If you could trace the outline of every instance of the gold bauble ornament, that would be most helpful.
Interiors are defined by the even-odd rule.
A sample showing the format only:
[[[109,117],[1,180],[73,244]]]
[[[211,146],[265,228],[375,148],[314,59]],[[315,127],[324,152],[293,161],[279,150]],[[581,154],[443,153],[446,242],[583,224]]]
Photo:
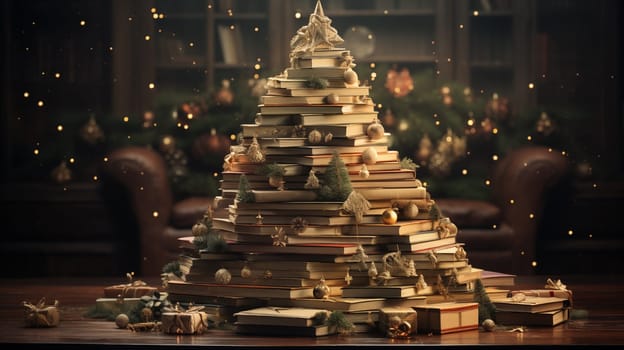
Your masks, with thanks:
[[[376,140],[381,139],[384,135],[385,131],[383,126],[379,121],[379,120],[375,118],[375,119],[367,128],[367,136],[372,140]]]
[[[230,87],[230,81],[225,79],[223,80],[222,81],[222,86],[220,90],[215,94],[215,101],[217,105],[224,106],[228,106],[232,104],[234,100],[234,95]]]
[[[482,322],[482,326],[484,330],[490,332],[494,331],[494,330],[496,326],[495,322],[491,319],[486,319]]]
[[[378,154],[375,148],[371,147],[369,147],[363,151],[361,156],[364,164],[371,165],[376,163],[378,159]]]
[[[396,224],[397,220],[398,220],[398,216],[396,212],[393,208],[387,208],[382,214],[382,222],[385,224],[389,225]]]
[[[366,164],[362,164],[361,168],[359,171],[359,175],[360,177],[365,179],[369,177],[370,176],[370,172],[367,167]]]
[[[129,318],[126,314],[122,313],[118,315],[117,315],[115,319],[115,323],[118,328],[122,329],[126,329],[129,323]]]
[[[325,283],[325,279],[323,277],[319,282],[313,289],[313,294],[314,298],[319,299],[325,299],[329,298],[331,291],[330,287]]]
[[[406,207],[401,210],[402,216],[406,219],[416,219],[419,213],[419,210],[416,204],[412,202],[410,202]]]
[[[240,272],[241,277],[244,278],[250,278],[252,274],[252,272],[250,268],[249,268],[246,263],[242,268]]]
[[[215,281],[219,284],[225,285],[230,283],[231,279],[231,274],[227,269],[223,268],[221,268],[215,272]]]
[[[308,140],[310,144],[319,144],[323,138],[323,137],[322,133],[318,130],[314,129],[308,134]]]
[[[169,153],[173,152],[176,148],[176,141],[174,137],[170,135],[165,135],[160,139],[159,148],[163,153]]]
[[[202,222],[198,222],[192,226],[192,235],[195,236],[203,236],[208,234],[208,227]]]
[[[94,145],[104,139],[104,134],[101,128],[97,123],[93,114],[89,119],[87,123],[80,129],[80,135],[83,140],[92,145]]]
[[[56,182],[60,184],[65,183],[71,180],[72,178],[72,173],[70,169],[68,167],[66,162],[65,161],[61,161],[59,165],[52,170],[51,175],[52,179]]]
[[[329,104],[335,104],[339,103],[340,98],[339,97],[337,94],[333,93],[331,93],[325,97],[325,102]]]
[[[403,68],[400,73],[393,69],[388,70],[386,80],[385,86],[388,91],[396,98],[403,97],[410,93],[414,88],[414,82],[408,69],[407,68]]]
[[[358,83],[359,81],[357,73],[351,69],[347,69],[344,73],[344,77],[345,81],[348,85],[354,85]]]

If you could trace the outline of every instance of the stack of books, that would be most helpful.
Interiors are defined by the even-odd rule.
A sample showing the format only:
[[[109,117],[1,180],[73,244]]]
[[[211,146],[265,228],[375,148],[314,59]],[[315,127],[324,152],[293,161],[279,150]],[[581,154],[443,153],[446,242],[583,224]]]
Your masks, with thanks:
[[[570,306],[567,298],[553,297],[540,297],[526,296],[517,294],[512,297],[497,299],[490,299],[496,307],[495,317],[498,324],[509,326],[554,326],[566,322],[569,317],[569,310]]]
[[[220,235],[227,243],[228,253],[201,252],[197,256],[180,259],[187,281],[169,283],[168,290],[171,300],[225,298],[264,301],[267,308],[253,316],[253,323],[246,312],[237,312],[241,333],[247,333],[259,325],[267,332],[275,327],[273,320],[285,321],[270,313],[295,307],[302,321],[302,334],[323,335],[332,331],[310,323],[310,316],[318,309],[343,312],[357,324],[372,326],[377,320],[378,311],[384,307],[411,307],[426,304],[428,298],[448,291],[450,286],[460,287],[480,277],[482,271],[471,266],[463,246],[457,239],[457,227],[439,211],[427,190],[416,177],[415,167],[405,166],[397,152],[388,149],[389,135],[378,120],[368,86],[360,85],[349,49],[335,47],[342,41],[333,28],[311,33],[319,17],[331,22],[324,14],[319,2],[308,26],[301,28],[291,43],[291,65],[283,73],[268,79],[268,92],[261,99],[255,124],[242,124],[243,142],[225,158],[220,197],[216,197],[211,234]],[[328,36],[319,41],[317,33],[324,33]],[[460,292],[466,295],[469,291],[465,285]]]

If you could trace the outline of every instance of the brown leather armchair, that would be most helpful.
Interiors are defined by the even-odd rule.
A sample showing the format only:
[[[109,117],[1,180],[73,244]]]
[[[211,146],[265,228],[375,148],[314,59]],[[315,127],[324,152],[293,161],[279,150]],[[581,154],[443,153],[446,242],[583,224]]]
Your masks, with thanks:
[[[547,190],[561,179],[568,169],[567,160],[558,152],[535,146],[516,150],[507,155],[494,170],[492,178],[492,200],[488,202],[463,199],[435,199],[443,214],[451,218],[459,228],[458,241],[464,242],[469,259],[473,266],[488,269],[519,274],[533,274],[531,263],[535,260],[539,223],[542,218]],[[185,199],[174,203],[164,160],[155,150],[142,147],[129,147],[119,149],[111,153],[103,169],[104,177],[121,185],[129,193],[138,228],[141,261],[140,265],[141,275],[148,276],[158,275],[165,264],[176,259],[179,252],[177,237],[190,235],[190,229],[213,202],[213,198],[197,197]]]

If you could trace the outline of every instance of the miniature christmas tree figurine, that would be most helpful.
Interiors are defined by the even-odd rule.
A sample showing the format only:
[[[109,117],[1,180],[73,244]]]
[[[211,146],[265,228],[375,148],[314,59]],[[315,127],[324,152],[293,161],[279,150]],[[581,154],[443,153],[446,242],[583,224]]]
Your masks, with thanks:
[[[491,319],[495,320],[496,307],[491,301],[480,279],[476,279],[474,286],[474,301],[478,303],[479,323],[481,323],[487,319]]]
[[[239,184],[238,191],[236,199],[240,202],[246,203],[253,202],[254,202],[254,197],[248,180],[246,176],[244,174],[240,176],[239,180]]]
[[[347,168],[337,152],[334,154],[324,174],[324,184],[320,189],[319,195],[323,200],[332,201],[345,201],[351,192],[352,188]]]

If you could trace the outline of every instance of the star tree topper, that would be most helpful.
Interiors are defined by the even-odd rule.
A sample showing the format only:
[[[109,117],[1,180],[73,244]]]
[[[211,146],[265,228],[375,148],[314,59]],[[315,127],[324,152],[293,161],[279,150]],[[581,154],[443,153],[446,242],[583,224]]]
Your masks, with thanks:
[[[336,29],[331,26],[332,21],[329,17],[325,16],[320,0],[318,0],[314,12],[310,15],[308,24],[301,27],[293,37],[290,44],[293,56],[308,52],[312,52],[317,49],[330,49],[345,42],[339,35]]]

